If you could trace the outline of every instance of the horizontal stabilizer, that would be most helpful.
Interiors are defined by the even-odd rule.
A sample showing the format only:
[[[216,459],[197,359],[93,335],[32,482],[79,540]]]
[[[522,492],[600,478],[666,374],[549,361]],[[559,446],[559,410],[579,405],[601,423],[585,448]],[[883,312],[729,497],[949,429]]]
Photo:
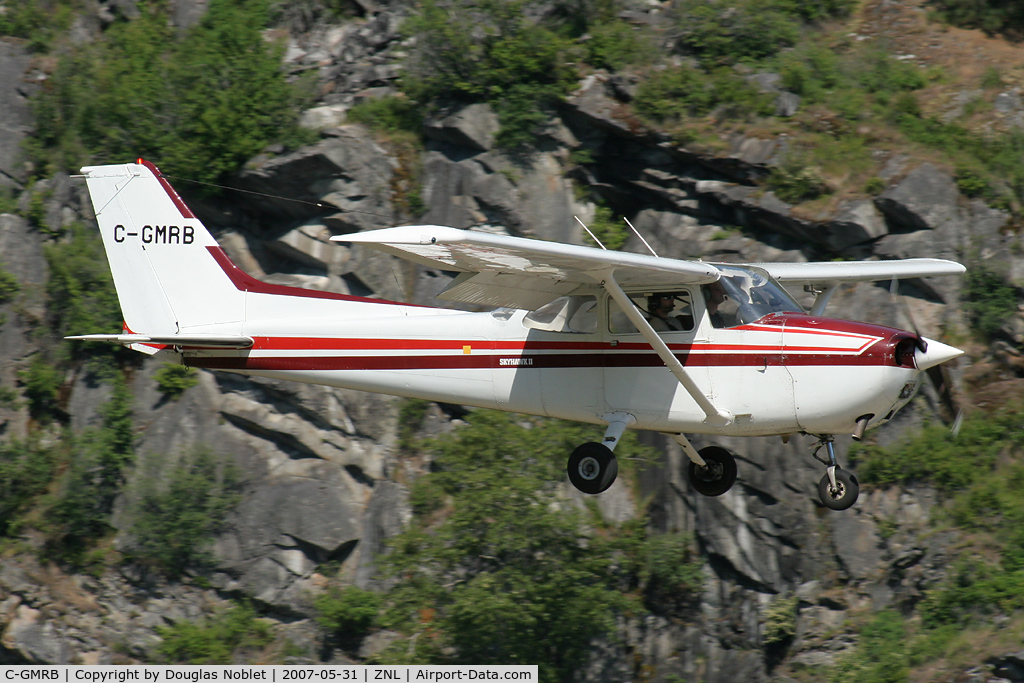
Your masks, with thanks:
[[[154,336],[138,334],[90,334],[64,337],[69,340],[98,341],[105,341],[126,344],[159,344],[179,347],[200,348],[245,349],[253,347],[254,340],[247,336],[209,336],[195,335],[183,336],[179,335],[169,336]]]

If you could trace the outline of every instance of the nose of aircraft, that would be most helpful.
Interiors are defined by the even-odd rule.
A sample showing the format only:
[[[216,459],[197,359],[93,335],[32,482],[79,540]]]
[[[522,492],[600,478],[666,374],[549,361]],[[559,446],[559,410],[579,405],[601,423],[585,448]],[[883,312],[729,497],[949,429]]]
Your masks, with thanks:
[[[948,345],[929,339],[923,339],[927,344],[927,348],[924,352],[918,348],[915,352],[915,358],[918,369],[922,371],[950,360],[963,354],[964,351]]]

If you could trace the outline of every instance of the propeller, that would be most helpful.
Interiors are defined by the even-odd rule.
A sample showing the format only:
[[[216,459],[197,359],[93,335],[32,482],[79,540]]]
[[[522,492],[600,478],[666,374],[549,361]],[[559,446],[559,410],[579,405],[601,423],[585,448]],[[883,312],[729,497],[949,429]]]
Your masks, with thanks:
[[[959,433],[963,418],[963,408],[957,403],[952,390],[953,384],[948,372],[942,364],[946,360],[959,355],[963,352],[938,342],[932,342],[932,348],[929,353],[929,341],[922,336],[906,301],[898,296],[899,280],[893,276],[889,289],[891,297],[915,335],[916,357],[918,364],[931,383],[939,400],[939,415],[943,422],[950,425],[954,439]]]

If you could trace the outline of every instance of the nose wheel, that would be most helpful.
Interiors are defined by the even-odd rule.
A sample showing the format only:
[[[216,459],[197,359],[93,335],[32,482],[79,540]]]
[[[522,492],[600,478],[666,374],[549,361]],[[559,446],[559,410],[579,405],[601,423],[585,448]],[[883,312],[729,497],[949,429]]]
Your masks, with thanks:
[[[812,456],[827,466],[827,472],[818,483],[819,496],[824,506],[830,509],[840,511],[852,507],[859,497],[859,484],[854,474],[842,470],[838,464],[834,452],[832,436],[825,436],[820,438],[819,443]],[[821,459],[817,454],[823,445],[827,448],[828,460]]]
[[[587,442],[576,448],[569,457],[567,465],[567,473],[571,483],[579,490],[588,494],[598,494],[608,489],[616,479],[618,470],[617,461],[612,451],[602,444],[594,442]]]

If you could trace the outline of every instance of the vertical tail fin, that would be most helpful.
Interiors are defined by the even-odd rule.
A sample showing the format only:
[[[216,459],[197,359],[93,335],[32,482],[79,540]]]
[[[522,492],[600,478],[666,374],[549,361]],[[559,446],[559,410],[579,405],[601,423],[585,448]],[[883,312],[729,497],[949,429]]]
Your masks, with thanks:
[[[138,163],[83,168],[126,326],[132,332],[154,335],[194,333],[239,333],[245,316],[245,293],[233,284],[228,274],[214,256],[219,250],[218,244],[152,163],[139,159]]]

